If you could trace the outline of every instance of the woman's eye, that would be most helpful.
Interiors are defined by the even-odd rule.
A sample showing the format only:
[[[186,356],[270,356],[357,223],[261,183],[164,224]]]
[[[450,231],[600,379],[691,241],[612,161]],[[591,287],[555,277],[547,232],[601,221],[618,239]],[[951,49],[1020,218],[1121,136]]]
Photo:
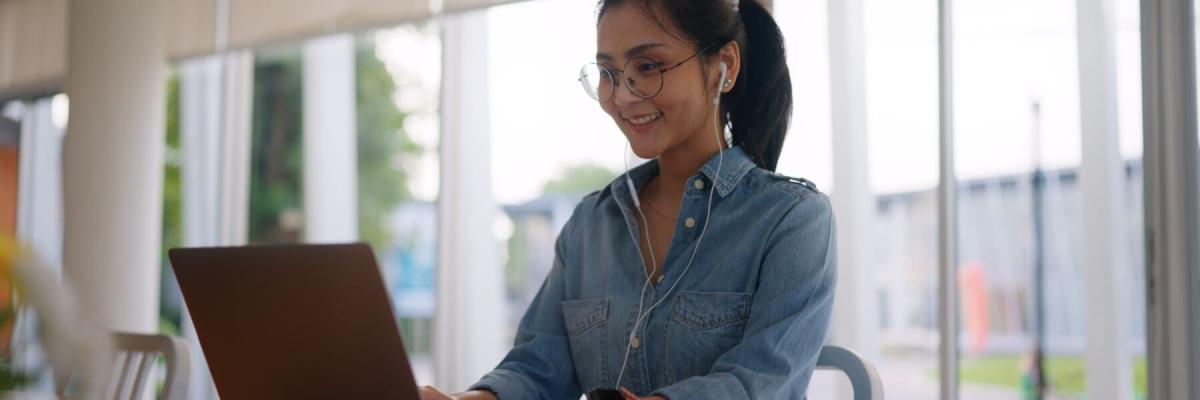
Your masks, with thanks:
[[[637,69],[640,73],[645,73],[659,70],[659,66],[657,63],[649,62],[638,63]]]

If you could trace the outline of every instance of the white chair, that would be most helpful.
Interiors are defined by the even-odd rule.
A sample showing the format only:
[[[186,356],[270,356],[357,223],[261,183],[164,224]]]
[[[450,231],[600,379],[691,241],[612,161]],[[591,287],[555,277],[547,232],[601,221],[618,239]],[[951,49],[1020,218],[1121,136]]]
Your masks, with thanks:
[[[167,400],[185,400],[188,382],[190,361],[186,342],[178,338],[164,335],[151,335],[124,333],[114,333],[114,353],[121,366],[114,374],[116,379],[110,388],[111,398],[115,400],[123,399],[140,400],[155,362],[160,355],[164,357],[166,366],[166,375],[161,398]]]
[[[822,347],[816,366],[817,370],[835,370],[843,372],[848,376],[853,390],[853,399],[858,400],[883,400],[884,396],[880,379],[876,369],[860,356],[852,351],[838,346],[827,345]]]

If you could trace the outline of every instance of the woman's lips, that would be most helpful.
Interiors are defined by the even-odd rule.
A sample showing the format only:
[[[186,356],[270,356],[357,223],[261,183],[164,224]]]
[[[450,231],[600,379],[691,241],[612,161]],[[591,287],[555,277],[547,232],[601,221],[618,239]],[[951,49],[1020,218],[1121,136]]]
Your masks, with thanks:
[[[637,133],[643,133],[647,132],[656,126],[662,117],[662,112],[654,112],[656,113],[645,114],[637,116],[625,117],[623,115],[623,118],[633,131]]]

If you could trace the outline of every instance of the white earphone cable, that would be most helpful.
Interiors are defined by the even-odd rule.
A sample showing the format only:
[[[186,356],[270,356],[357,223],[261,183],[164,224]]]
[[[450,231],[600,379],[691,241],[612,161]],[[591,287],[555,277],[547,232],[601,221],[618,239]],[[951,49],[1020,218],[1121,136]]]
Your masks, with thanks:
[[[657,261],[649,233],[649,226],[646,218],[640,207],[640,202],[637,198],[637,192],[636,187],[629,176],[629,170],[627,153],[628,149],[628,144],[627,142],[623,156],[625,167],[625,179],[636,209],[641,219],[646,230],[646,241],[649,248],[652,267],[651,271],[646,274],[646,278],[640,292],[638,306],[640,316],[643,305],[645,293],[650,283],[652,275],[657,272]],[[617,383],[618,389],[626,366],[630,350],[629,344],[627,345]],[[635,233],[630,229],[630,237],[634,244],[635,249],[640,248],[640,243],[637,242]]]
[[[713,100],[714,108],[713,114],[714,134],[718,149],[718,162],[713,185],[709,192],[704,223],[688,261],[680,275],[674,281],[671,286],[659,299],[643,312],[642,308],[646,289],[650,283],[650,279],[657,270],[657,265],[648,231],[649,227],[644,215],[641,211],[639,202],[635,199],[635,205],[647,231],[647,242],[649,247],[654,268],[647,278],[642,288],[638,304],[638,316],[627,340],[627,344],[616,384],[617,389],[621,388],[621,383],[627,364],[631,346],[639,331],[642,323],[674,290],[691,267],[707,230],[711,217],[711,211],[713,195],[717,190],[715,186],[720,176],[723,165],[723,150],[725,146],[721,146],[721,129],[719,117],[719,100],[721,86],[725,80],[727,72],[725,64],[722,63],[721,78],[718,82],[717,96]],[[628,175],[629,170],[627,159],[625,176],[631,192],[636,199],[637,195]]]

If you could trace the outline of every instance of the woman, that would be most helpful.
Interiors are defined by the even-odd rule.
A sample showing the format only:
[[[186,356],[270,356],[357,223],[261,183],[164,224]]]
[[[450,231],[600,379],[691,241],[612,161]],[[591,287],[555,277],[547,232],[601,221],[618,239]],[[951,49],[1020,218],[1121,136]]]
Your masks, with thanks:
[[[450,397],[428,386],[421,391],[424,399],[575,399],[593,389],[621,389],[624,398],[677,399],[802,399],[828,328],[836,270],[833,214],[827,198],[809,182],[774,174],[791,114],[791,88],[781,34],[771,15],[754,0],[600,0],[596,64],[585,67],[580,77],[585,89],[616,122],[636,155],[653,160],[629,171],[580,203],[558,237],[553,268],[521,321],[512,350],[500,364],[466,392]],[[720,134],[728,126],[731,136]]]

